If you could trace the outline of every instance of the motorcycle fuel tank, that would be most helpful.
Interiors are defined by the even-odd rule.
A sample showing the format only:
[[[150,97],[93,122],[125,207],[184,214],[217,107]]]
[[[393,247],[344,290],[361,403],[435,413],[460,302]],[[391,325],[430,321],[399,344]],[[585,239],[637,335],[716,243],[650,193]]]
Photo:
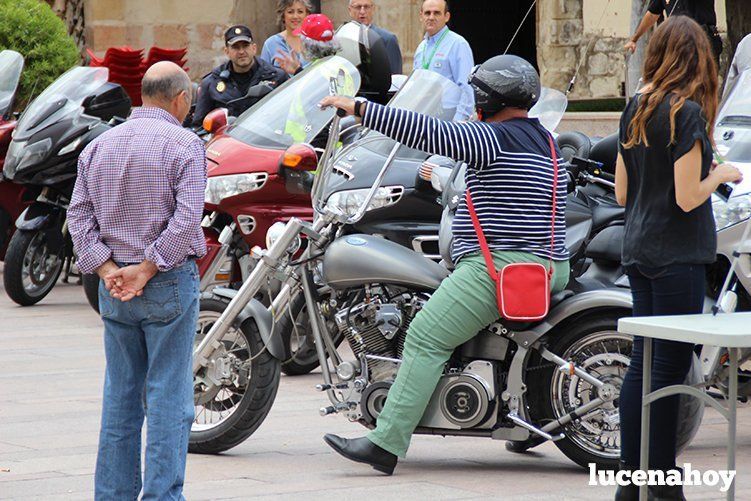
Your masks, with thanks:
[[[343,289],[375,283],[382,283],[405,286],[430,291],[435,290],[448,275],[447,269],[425,257],[398,244],[381,238],[362,234],[354,234],[339,238],[328,247],[323,262],[323,278],[325,283],[336,289]]]

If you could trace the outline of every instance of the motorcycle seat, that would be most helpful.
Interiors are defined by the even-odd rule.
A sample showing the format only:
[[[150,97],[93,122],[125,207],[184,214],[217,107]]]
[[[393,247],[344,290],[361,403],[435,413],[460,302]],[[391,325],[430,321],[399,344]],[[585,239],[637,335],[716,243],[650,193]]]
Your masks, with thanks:
[[[562,155],[566,162],[571,162],[571,158],[575,156],[588,159],[592,148],[592,142],[588,136],[580,132],[573,131],[571,132],[565,132],[559,135],[556,140]]]
[[[518,322],[501,319],[503,326],[512,331],[519,332],[527,330],[540,323],[544,322],[544,320],[533,322]],[[551,294],[549,311],[553,309],[566,299],[574,295],[573,291],[567,289],[552,295]]]
[[[594,207],[592,214],[592,226],[595,231],[608,226],[616,221],[623,220],[625,213],[624,207],[618,206],[599,205]]]

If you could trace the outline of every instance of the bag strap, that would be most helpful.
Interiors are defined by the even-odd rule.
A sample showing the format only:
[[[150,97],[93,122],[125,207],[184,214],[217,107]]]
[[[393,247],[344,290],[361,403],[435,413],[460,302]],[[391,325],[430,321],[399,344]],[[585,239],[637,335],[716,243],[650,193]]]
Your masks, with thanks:
[[[548,137],[551,153],[551,158],[553,162],[554,171],[553,172],[553,184],[552,207],[551,230],[551,243],[550,248],[549,269],[548,271],[549,277],[552,277],[553,270],[552,261],[552,257],[554,253],[555,245],[555,227],[556,219],[557,199],[558,177],[558,160],[552,135],[548,133]]]
[[[480,246],[490,277],[496,283],[499,278],[497,269],[495,267],[489,247],[474,206],[469,188],[466,189],[466,200],[467,206]],[[555,237],[555,224],[557,204],[558,170],[558,161],[553,139],[552,135],[548,134],[548,138],[551,151],[551,157],[554,169],[553,178],[552,212],[551,225],[551,254],[549,260],[548,276],[552,276],[553,271],[552,260],[552,256],[554,251]]]
[[[466,190],[466,199],[467,205],[475,231],[477,235],[481,249],[490,277],[494,282],[498,282],[498,273],[493,261],[491,253],[477,215],[473,203],[469,189]]]

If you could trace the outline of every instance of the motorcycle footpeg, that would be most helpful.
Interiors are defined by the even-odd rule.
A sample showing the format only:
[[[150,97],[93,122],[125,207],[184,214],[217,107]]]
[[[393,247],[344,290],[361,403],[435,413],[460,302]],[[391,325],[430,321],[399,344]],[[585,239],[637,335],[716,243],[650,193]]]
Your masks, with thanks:
[[[334,406],[322,407],[319,411],[320,416],[326,416],[332,414],[344,411],[349,411],[354,409],[358,405],[354,402],[342,402],[344,403],[339,403]]]
[[[315,386],[316,390],[321,392],[326,391],[333,389],[346,389],[349,387],[348,383],[340,383],[335,385],[327,384],[318,384]]]
[[[542,430],[527,422],[522,419],[517,415],[513,414],[509,414],[508,417],[511,421],[527,430],[536,434],[540,437],[546,440],[552,441],[556,441],[562,439],[566,435],[562,434],[563,433],[554,436]]]

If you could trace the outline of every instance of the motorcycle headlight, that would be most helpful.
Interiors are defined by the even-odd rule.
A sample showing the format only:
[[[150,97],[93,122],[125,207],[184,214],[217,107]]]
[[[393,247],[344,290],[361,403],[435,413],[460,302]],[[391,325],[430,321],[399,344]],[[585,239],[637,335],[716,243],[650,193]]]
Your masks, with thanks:
[[[35,164],[39,162],[45,158],[49,152],[52,146],[52,141],[49,137],[30,145],[25,141],[12,141],[8,149],[6,157],[6,165],[16,171],[18,171]]]
[[[354,214],[363,205],[370,189],[363,189],[347,190],[333,193],[328,199],[327,205],[336,206],[345,214]],[[368,211],[393,205],[399,201],[403,194],[404,190],[404,186],[391,186],[387,187],[379,187],[367,210]]]
[[[259,190],[264,186],[268,178],[268,173],[256,173],[209,177],[207,181],[205,192],[205,202],[216,205],[220,203],[222,199],[244,193]]]
[[[282,236],[286,228],[286,223],[278,221],[271,225],[266,234],[266,248],[270,249],[273,244]],[[288,249],[289,254],[293,254],[299,250],[302,244],[300,236],[298,235]]]
[[[751,199],[746,196],[741,196],[734,198],[730,198],[727,203],[721,200],[716,200],[712,206],[717,229],[719,231],[744,221],[751,217]]]

